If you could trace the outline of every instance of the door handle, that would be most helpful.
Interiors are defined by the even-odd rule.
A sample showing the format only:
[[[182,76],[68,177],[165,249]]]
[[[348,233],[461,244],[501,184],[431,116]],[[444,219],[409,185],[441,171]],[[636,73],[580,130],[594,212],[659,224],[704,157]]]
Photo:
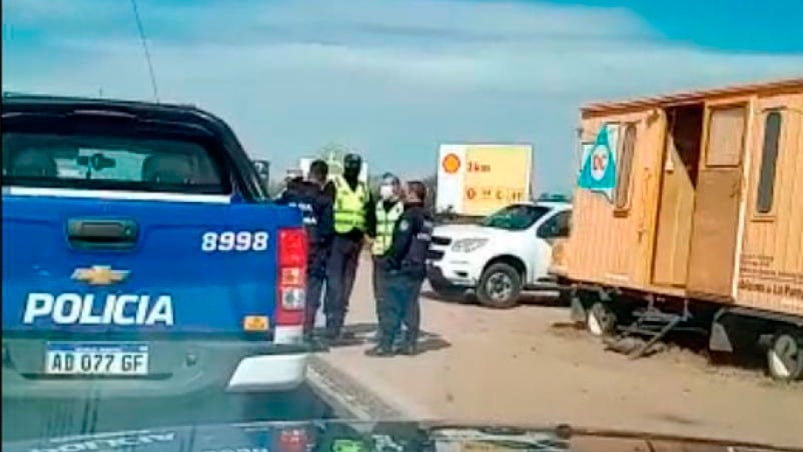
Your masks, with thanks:
[[[136,222],[132,220],[93,219],[89,218],[81,219],[68,219],[67,234],[69,243],[75,248],[92,249],[132,249],[136,243],[138,235],[138,227]]]

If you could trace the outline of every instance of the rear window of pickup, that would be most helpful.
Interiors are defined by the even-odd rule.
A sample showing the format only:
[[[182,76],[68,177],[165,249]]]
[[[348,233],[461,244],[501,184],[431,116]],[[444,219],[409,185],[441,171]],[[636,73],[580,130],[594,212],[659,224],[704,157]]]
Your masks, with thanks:
[[[30,187],[74,188],[178,193],[227,194],[232,192],[231,183],[221,162],[200,142],[161,138],[135,137],[107,137],[91,135],[66,135],[12,132],[5,131],[2,136],[2,165],[3,185]]]

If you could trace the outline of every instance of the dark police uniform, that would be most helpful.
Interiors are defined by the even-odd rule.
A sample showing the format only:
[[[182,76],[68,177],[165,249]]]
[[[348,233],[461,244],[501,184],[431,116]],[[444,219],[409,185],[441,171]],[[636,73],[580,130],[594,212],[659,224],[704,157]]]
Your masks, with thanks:
[[[433,218],[421,202],[405,205],[405,210],[394,227],[391,246],[385,257],[386,261],[387,277],[385,285],[386,291],[385,312],[381,315],[380,336],[380,346],[391,347],[400,331],[401,323],[404,322],[407,332],[404,342],[406,346],[415,346],[420,328],[419,294],[426,275],[426,258],[431,238],[433,223]]]
[[[334,231],[333,226],[333,201],[330,194],[315,183],[296,178],[289,182],[287,188],[275,202],[296,207],[302,211],[305,228],[308,238],[308,271],[307,276],[305,321],[304,326],[305,332],[309,332],[314,328],[315,316],[320,305],[323,286],[326,279],[326,266],[328,254]]]

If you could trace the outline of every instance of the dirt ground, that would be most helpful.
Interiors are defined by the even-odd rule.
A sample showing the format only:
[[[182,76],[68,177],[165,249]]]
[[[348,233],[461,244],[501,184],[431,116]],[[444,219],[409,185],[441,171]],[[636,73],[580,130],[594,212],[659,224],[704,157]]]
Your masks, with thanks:
[[[788,447],[803,447],[803,384],[782,384],[771,381],[761,370],[709,365],[705,357],[688,350],[675,347],[646,359],[632,360],[623,355],[604,350],[604,345],[584,332],[568,325],[569,310],[538,300],[510,310],[497,310],[437,300],[425,290],[422,300],[423,353],[415,357],[369,358],[362,355],[375,331],[375,324],[369,260],[362,260],[347,321],[359,337],[354,345],[338,347],[320,355],[321,359],[341,371],[411,418],[537,425],[571,424],[577,426],[761,442]]]

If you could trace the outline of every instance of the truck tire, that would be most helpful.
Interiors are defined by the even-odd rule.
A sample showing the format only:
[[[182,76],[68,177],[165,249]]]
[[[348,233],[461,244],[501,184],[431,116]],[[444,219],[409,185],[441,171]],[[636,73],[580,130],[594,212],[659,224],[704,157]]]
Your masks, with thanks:
[[[782,329],[775,334],[767,351],[767,360],[768,370],[772,378],[782,381],[793,381],[799,379],[803,376],[803,339],[800,333],[789,329]]]
[[[615,313],[603,303],[599,302],[595,302],[587,312],[586,323],[587,330],[594,336],[599,337],[609,336],[615,331],[617,320]]]
[[[480,304],[488,307],[500,309],[510,308],[516,305],[522,288],[522,277],[514,267],[502,262],[493,264],[485,269],[480,279],[479,285],[477,289],[477,296]]]

